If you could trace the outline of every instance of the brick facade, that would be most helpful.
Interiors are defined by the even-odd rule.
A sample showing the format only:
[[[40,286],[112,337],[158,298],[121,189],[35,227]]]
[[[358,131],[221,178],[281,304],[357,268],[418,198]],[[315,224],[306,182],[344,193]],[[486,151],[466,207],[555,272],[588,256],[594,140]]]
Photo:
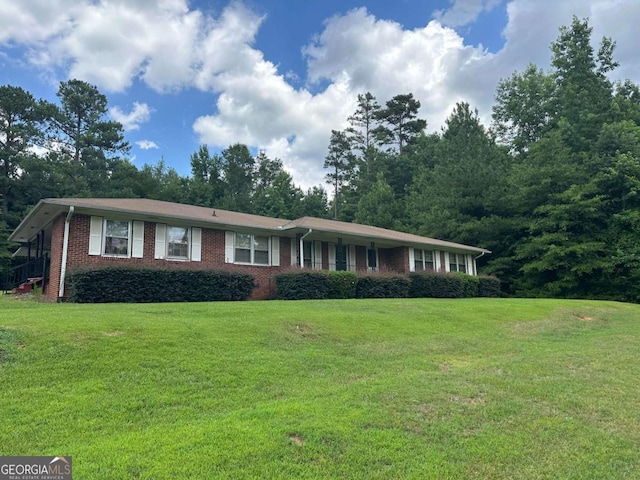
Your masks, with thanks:
[[[49,279],[45,286],[44,295],[49,299],[54,301],[58,299],[60,283],[60,275],[62,263],[62,258],[64,234],[65,217],[60,214],[52,223],[52,228],[50,252],[50,256]]]
[[[291,263],[292,245],[296,248],[296,238],[279,237],[279,266],[238,265],[225,262],[225,248],[226,236],[224,230],[211,228],[201,228],[201,261],[193,261],[155,258],[156,222],[144,221],[143,258],[128,258],[99,255],[89,255],[89,245],[91,216],[83,214],[74,214],[70,221],[66,273],[82,268],[113,266],[140,266],[205,270],[230,270],[249,273],[254,276],[256,285],[251,299],[267,299],[275,297],[275,275],[292,267]],[[59,295],[64,235],[65,214],[61,214],[51,222],[50,271],[44,294],[52,300],[57,300]],[[378,270],[409,274],[409,247],[401,246],[393,248],[378,248]],[[355,269],[359,272],[367,271],[367,246],[355,245]],[[322,269],[328,270],[336,267],[329,264],[329,256],[330,242],[321,241],[321,259]],[[440,271],[446,271],[445,255],[444,251],[439,251]],[[470,255],[470,273],[475,273],[475,266]]]
[[[399,273],[409,273],[409,253],[407,247],[398,247],[394,248],[380,248],[378,251],[380,265],[382,270],[386,270]]]
[[[70,222],[67,264],[67,273],[85,267],[127,266],[140,266],[203,270],[212,269],[231,269],[252,274],[255,278],[256,284],[251,299],[271,299],[275,293],[274,275],[291,267],[291,239],[280,236],[280,266],[231,265],[225,262],[225,231],[202,228],[201,261],[193,261],[162,259],[155,259],[155,240],[156,222],[144,222],[144,237],[143,258],[127,258],[96,255],[89,255],[90,215],[73,215]],[[50,279],[45,295],[55,301],[58,297],[64,234],[65,217],[61,215],[53,221],[51,256]]]

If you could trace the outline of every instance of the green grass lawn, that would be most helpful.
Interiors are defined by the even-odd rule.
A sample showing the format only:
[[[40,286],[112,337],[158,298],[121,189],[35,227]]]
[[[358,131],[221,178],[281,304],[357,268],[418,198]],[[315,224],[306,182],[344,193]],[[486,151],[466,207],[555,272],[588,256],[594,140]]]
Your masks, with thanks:
[[[0,455],[73,455],[74,479],[211,479],[216,478],[465,479],[589,479],[640,478],[640,306],[608,302],[502,299],[435,300],[425,299],[111,305],[45,304],[2,297],[0,303]]]

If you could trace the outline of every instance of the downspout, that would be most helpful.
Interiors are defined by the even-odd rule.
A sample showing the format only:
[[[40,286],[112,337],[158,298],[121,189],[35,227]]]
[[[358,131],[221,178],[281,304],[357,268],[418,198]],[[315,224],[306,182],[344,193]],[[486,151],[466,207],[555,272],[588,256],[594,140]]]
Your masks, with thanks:
[[[477,260],[485,255],[485,254],[484,250],[481,254],[476,257],[474,257],[474,268],[475,276],[479,275],[478,274],[477,269]]]
[[[300,237],[299,245],[300,259],[300,263],[299,267],[303,269],[304,263],[304,257],[303,242],[306,237],[311,234],[313,230],[310,228],[307,233]]]
[[[68,252],[69,235],[69,231],[70,221],[72,216],[74,212],[74,206],[70,206],[69,211],[66,217],[65,222],[63,245],[62,258],[61,268],[60,273],[60,282],[58,300],[59,301],[63,298],[64,294],[64,287],[66,272],[66,268]]]

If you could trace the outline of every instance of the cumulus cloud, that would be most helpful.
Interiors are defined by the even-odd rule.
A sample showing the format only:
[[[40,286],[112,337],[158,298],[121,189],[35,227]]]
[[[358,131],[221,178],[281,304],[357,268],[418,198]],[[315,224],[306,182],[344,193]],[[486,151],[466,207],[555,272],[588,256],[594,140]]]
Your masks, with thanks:
[[[125,131],[137,130],[140,128],[140,124],[149,121],[152,109],[145,103],[134,102],[132,110],[128,113],[126,113],[116,106],[109,109],[109,115],[113,120],[122,124]]]
[[[307,72],[280,72],[255,44],[258,33],[267,18],[234,1],[218,13],[198,9],[186,0],[47,0],[0,0],[0,44],[26,47],[29,60],[40,67],[61,69],[67,76],[87,80],[110,92],[124,92],[136,81],[162,94],[195,88],[211,94],[212,112],[193,119],[193,129],[200,142],[222,147],[238,141],[267,151],[268,155],[281,158],[297,183],[305,187],[322,183],[325,172],[322,168],[331,129],[345,128],[347,117],[355,110],[357,93],[372,92],[381,104],[396,94],[412,92],[422,103],[421,116],[429,122],[429,130],[438,130],[457,101],[466,100],[479,110],[483,121],[489,122],[496,82],[531,63],[547,69],[550,57],[549,45],[557,36],[559,26],[570,24],[572,16],[590,17],[596,42],[603,34],[614,37],[618,45],[616,58],[623,66],[613,77],[640,80],[640,63],[634,26],[640,22],[640,4],[634,0],[451,0],[450,8],[433,13],[433,20],[420,28],[407,29],[395,22],[375,17],[363,7],[327,19],[307,46],[299,46],[307,63]],[[507,1],[503,48],[493,54],[468,42],[452,28],[471,24],[502,1]],[[146,104],[134,104],[130,113],[114,107],[112,115],[132,130],[149,118]],[[136,142],[140,148],[159,148],[153,141]]]
[[[488,55],[481,48],[464,45],[463,40],[455,31],[433,20],[423,28],[405,30],[400,24],[390,21],[377,19],[362,7],[343,16],[337,16],[328,21],[323,32],[304,51],[308,59],[310,81],[326,79],[332,82],[345,81],[349,91],[361,93],[369,91],[375,95],[381,103],[398,94],[411,92],[422,104],[421,113],[435,128],[442,123],[456,102],[464,97],[464,92],[452,87],[452,80],[461,70]]]
[[[159,149],[159,145],[156,143],[152,141],[148,140],[140,140],[142,141],[137,141],[135,142],[138,147],[144,150],[155,149]]]

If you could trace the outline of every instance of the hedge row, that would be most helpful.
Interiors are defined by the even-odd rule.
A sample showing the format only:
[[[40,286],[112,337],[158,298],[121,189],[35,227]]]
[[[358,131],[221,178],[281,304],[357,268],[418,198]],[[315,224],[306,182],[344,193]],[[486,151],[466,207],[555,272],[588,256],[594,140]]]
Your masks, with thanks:
[[[358,275],[352,272],[296,270],[276,275],[276,298],[289,300],[340,298],[393,298],[416,297],[442,298],[489,297],[501,297],[500,280],[493,277],[478,277],[457,273],[444,273],[428,272],[412,273],[408,275],[381,273]]]
[[[153,269],[137,269],[116,267],[96,270],[81,270],[72,272],[67,276],[69,288],[69,301],[81,303],[102,303],[119,302],[132,303],[165,302],[187,302],[244,300],[249,298],[254,288],[255,278],[250,274],[222,271]]]

